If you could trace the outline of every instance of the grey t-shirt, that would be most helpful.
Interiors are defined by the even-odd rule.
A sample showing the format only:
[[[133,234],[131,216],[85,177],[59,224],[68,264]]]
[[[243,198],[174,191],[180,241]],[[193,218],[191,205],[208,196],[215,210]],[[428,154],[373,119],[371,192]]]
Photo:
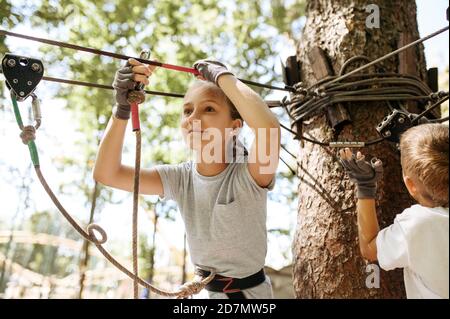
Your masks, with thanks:
[[[275,177],[269,186],[262,188],[255,182],[248,170],[247,162],[239,163],[229,163],[226,169],[217,175],[209,177],[201,175],[197,172],[195,163],[191,161],[175,165],[159,165],[155,167],[161,178],[164,190],[164,199],[171,199],[176,201],[184,221],[192,262],[199,267],[215,268],[219,275],[237,278],[243,278],[255,273],[264,266],[267,249],[267,231],[266,227],[267,199],[267,192],[273,189],[275,182]]]

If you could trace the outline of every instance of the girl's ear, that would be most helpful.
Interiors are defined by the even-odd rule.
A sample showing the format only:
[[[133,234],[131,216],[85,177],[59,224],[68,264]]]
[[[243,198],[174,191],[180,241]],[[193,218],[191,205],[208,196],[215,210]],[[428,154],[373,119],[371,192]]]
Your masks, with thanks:
[[[232,126],[233,130],[242,128],[243,126],[243,121],[240,119],[235,119],[234,121],[233,119],[233,124]]]

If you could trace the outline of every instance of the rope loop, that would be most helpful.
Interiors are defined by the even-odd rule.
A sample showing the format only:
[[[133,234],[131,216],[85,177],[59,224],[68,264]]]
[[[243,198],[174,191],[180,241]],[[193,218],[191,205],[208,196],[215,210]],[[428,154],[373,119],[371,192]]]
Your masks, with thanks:
[[[100,226],[94,223],[92,223],[87,226],[87,231],[89,235],[89,239],[95,244],[97,245],[101,245],[105,243],[107,240],[107,235],[104,229]],[[97,236],[96,236],[94,231],[97,231],[101,236],[100,240]]]

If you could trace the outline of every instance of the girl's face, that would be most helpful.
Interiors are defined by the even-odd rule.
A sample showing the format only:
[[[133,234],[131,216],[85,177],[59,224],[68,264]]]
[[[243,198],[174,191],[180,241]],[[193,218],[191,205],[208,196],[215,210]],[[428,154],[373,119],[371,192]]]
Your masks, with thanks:
[[[189,148],[200,152],[206,145],[209,145],[208,149],[214,147],[222,147],[222,151],[234,132],[232,130],[242,126],[242,121],[238,119],[233,121],[230,114],[230,107],[227,103],[223,92],[216,85],[206,82],[202,83],[198,83],[189,89],[184,98],[181,123],[181,127],[183,138]]]

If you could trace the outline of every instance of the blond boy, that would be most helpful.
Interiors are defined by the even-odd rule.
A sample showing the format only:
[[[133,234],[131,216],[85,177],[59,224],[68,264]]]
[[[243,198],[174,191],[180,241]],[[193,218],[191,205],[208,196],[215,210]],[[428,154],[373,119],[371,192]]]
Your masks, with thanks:
[[[357,212],[360,249],[363,257],[371,261],[377,260],[381,268],[388,270],[403,268],[407,298],[449,298],[449,207],[448,203],[449,139],[449,129],[447,125],[439,124],[424,124],[412,128],[402,134],[400,142],[401,162],[404,182],[409,194],[419,203],[406,209],[395,217],[393,224],[379,231],[375,205],[376,183],[382,173],[382,162],[374,158],[369,164],[359,151],[355,157],[348,148],[340,151],[341,162],[349,176],[357,185]]]

